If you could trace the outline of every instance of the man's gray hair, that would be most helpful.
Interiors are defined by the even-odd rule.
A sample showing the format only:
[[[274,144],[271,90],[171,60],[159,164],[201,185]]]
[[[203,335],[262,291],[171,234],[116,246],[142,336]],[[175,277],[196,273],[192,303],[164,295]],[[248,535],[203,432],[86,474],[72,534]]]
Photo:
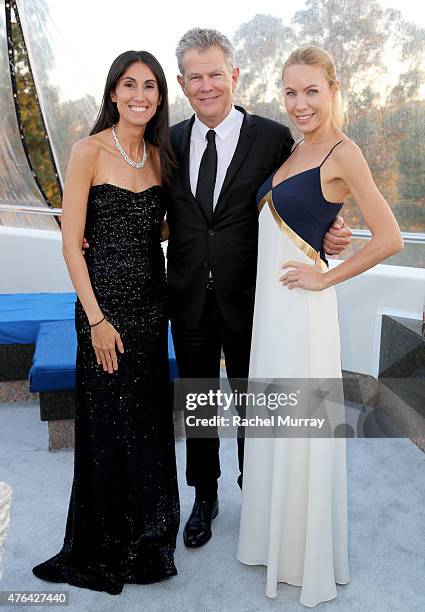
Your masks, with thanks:
[[[183,58],[186,51],[193,49],[200,51],[205,51],[214,46],[219,47],[223,52],[231,70],[235,65],[234,49],[230,40],[218,31],[213,29],[199,28],[193,28],[186,32],[179,41],[176,50],[176,54],[179,70],[182,75],[184,74]]]

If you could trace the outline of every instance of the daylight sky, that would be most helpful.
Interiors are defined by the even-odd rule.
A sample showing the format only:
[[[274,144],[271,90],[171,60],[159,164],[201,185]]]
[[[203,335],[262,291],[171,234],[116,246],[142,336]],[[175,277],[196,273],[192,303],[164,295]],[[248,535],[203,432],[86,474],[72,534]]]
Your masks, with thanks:
[[[171,100],[179,91],[176,81],[177,68],[174,53],[177,40],[187,29],[196,26],[218,28],[231,38],[241,24],[249,20],[257,13],[269,14],[280,17],[289,24],[295,12],[304,8],[304,0],[283,1],[279,0],[244,0],[238,3],[227,0],[214,0],[210,3],[191,0],[180,2],[147,2],[131,0],[73,0],[69,3],[59,0],[47,0],[50,8],[51,33],[55,40],[55,50],[60,68],[52,76],[61,89],[62,98],[75,99],[88,92],[92,93],[98,100],[101,96],[107,71],[113,59],[124,50],[143,48],[152,52],[161,62],[167,75]],[[381,7],[399,9],[405,18],[425,28],[425,3],[418,0],[379,0]]]

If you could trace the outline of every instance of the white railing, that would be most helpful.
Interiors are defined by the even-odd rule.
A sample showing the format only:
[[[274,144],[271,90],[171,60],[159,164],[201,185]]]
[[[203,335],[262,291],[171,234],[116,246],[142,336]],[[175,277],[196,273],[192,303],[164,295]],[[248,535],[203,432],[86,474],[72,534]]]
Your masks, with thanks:
[[[62,208],[52,208],[37,206],[15,205],[10,205],[0,204],[0,211],[4,210],[16,212],[40,214],[40,213],[48,215],[61,216],[62,212]],[[401,232],[405,243],[410,244],[425,244],[425,233]],[[367,239],[371,238],[371,234],[370,230],[358,229],[352,229],[352,234],[354,238]]]
[[[425,233],[401,232],[404,242],[410,244],[425,244]],[[370,230],[356,229],[351,229],[353,238],[367,239],[371,238],[371,234]]]
[[[17,213],[27,213],[51,215],[56,216],[60,216],[62,213],[62,209],[58,208],[52,208],[40,206],[24,205],[10,205],[0,204],[0,211],[7,211]]]

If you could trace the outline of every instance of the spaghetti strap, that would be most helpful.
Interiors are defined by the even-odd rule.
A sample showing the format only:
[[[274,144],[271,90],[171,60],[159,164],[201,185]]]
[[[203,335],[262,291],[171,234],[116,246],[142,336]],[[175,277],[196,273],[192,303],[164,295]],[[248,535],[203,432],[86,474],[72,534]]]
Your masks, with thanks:
[[[295,151],[299,144],[300,144],[305,140],[303,139],[302,139],[295,143],[295,144],[292,149],[290,153],[291,156],[294,151]]]
[[[342,140],[341,140],[337,142],[331,149],[323,160],[319,167],[320,168],[324,163],[336,147],[337,146],[342,142],[344,141]]]

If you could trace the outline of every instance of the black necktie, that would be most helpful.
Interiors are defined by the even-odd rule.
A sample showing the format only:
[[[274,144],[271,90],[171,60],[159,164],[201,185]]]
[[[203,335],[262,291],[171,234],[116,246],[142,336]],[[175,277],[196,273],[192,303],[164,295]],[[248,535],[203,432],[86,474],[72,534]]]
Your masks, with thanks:
[[[209,130],[206,135],[207,141],[207,146],[203,154],[200,165],[199,170],[196,192],[196,198],[205,213],[206,217],[210,220],[212,216],[213,206],[213,199],[217,168],[217,153],[215,141],[216,134],[214,130]]]

